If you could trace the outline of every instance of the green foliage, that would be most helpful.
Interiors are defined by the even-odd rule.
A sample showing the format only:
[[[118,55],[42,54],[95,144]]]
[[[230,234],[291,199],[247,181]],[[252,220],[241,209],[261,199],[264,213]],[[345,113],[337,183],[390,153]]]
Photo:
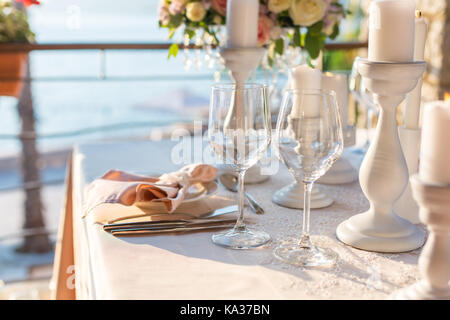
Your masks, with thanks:
[[[323,27],[323,21],[320,21],[316,23],[309,27],[308,28],[308,32],[319,35],[320,34]]]
[[[178,44],[175,43],[171,45],[169,49],[168,58],[172,57],[170,56],[176,57],[178,53],[179,49],[179,48]]]
[[[183,21],[183,15],[179,14],[175,15],[172,15],[170,18],[169,22],[167,26],[170,28],[175,28],[175,29],[179,27]]]
[[[4,43],[7,42],[14,42],[29,43],[34,41],[34,34],[31,30],[29,26],[26,14],[18,9],[12,6],[11,3],[5,2],[0,3],[0,42]]]
[[[323,58],[323,68],[325,71],[338,70],[351,70],[353,63],[354,59],[357,54],[357,50],[336,50],[334,51],[325,51]]]
[[[305,37],[305,47],[311,59],[316,59],[319,55],[325,44],[326,36],[325,34],[321,32],[323,27],[323,23],[324,22],[320,21],[315,24],[309,27]]]
[[[172,39],[176,31],[176,28],[170,28],[169,31],[168,38],[171,39]]]
[[[283,38],[280,38],[275,41],[275,47],[274,49],[277,54],[282,55],[284,50],[284,42]]]
[[[333,32],[332,33],[329,37],[329,38],[334,40],[339,34],[339,24],[335,24],[333,28]]]
[[[185,28],[184,33],[186,35],[188,35],[189,39],[191,39],[195,36],[196,32],[197,31],[187,28]]]
[[[293,47],[300,47],[301,45],[301,32],[299,27],[296,27],[294,33],[292,43]]]
[[[269,55],[268,56],[268,63],[270,67],[273,67],[274,62],[273,58]]]

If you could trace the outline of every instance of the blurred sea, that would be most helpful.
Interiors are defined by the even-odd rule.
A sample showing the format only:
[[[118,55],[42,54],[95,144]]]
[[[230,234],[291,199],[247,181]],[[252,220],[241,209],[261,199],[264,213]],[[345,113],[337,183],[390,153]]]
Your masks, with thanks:
[[[135,135],[146,135],[152,126],[165,125],[182,120],[188,120],[196,115],[189,112],[179,112],[172,106],[163,104],[174,90],[182,94],[188,91],[191,99],[203,100],[208,98],[210,85],[213,81],[213,70],[205,67],[199,70],[185,71],[182,54],[176,59],[167,60],[166,50],[105,51],[106,77],[130,77],[132,81],[98,80],[101,69],[101,53],[97,51],[82,51],[36,51],[31,54],[32,77],[37,78],[33,83],[33,98],[37,119],[37,131],[42,135],[87,128],[133,122],[149,122],[149,126],[134,127],[125,130],[109,131],[68,138],[39,139],[39,147],[41,151],[70,147],[73,143],[95,139],[110,139]],[[30,23],[38,43],[94,43],[117,42],[132,43],[165,42],[167,38],[167,30],[159,30],[157,22],[157,0],[130,0],[126,1],[88,0],[41,0],[41,5],[30,7],[28,11]],[[20,124],[16,109],[16,98],[1,97],[0,102],[0,134],[15,134],[19,132]],[[16,153],[20,150],[18,142],[13,140],[0,140],[0,157]],[[173,76],[174,80],[155,80],[159,76]],[[195,77],[199,79],[184,81],[184,76]],[[151,75],[152,80],[140,80]],[[70,76],[70,81],[62,79]]]

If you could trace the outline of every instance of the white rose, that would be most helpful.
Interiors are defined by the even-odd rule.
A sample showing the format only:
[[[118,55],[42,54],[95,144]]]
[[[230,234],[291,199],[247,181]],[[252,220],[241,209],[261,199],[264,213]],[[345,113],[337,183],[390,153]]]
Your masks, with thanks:
[[[268,8],[271,12],[278,13],[287,10],[291,5],[291,1],[293,0],[269,0],[268,4]]]
[[[270,33],[271,39],[275,40],[279,39],[284,33],[284,30],[280,27],[279,26],[275,26],[271,29]]]
[[[216,25],[221,25],[222,23],[222,17],[219,15],[215,15],[213,18],[213,23]]]
[[[206,14],[206,10],[202,3],[200,2],[192,2],[187,4],[186,9],[186,14],[188,19],[192,21],[197,22],[201,21],[205,16]]]
[[[327,8],[327,3],[323,0],[293,0],[290,8],[289,13],[295,25],[310,26],[319,21],[323,18]]]

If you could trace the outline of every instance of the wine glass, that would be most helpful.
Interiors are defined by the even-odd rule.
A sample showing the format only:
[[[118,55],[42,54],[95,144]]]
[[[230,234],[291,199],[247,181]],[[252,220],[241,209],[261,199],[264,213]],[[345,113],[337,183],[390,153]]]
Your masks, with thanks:
[[[322,90],[286,90],[284,96],[277,124],[274,145],[279,157],[285,164],[298,183],[304,183],[304,194],[303,227],[300,239],[293,242],[281,245],[274,250],[274,254],[278,259],[291,264],[303,266],[320,266],[333,265],[338,256],[331,250],[317,247],[310,240],[310,196],[314,182],[328,171],[341,154],[343,149],[343,136],[335,92]]]
[[[247,170],[254,165],[265,153],[271,142],[271,120],[268,102],[267,86],[258,84],[246,84],[238,86],[233,84],[217,84],[212,87],[212,91],[210,107],[208,137],[213,150],[221,158],[235,169],[238,176],[238,199],[239,215],[234,228],[213,235],[212,240],[215,244],[234,249],[245,249],[260,246],[268,242],[271,238],[267,233],[247,228],[244,222],[244,177]]]

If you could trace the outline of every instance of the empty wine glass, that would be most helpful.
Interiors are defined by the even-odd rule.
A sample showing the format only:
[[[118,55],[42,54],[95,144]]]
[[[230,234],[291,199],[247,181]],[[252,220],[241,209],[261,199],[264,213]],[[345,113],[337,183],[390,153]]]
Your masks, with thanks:
[[[268,242],[271,238],[267,233],[247,228],[244,222],[244,177],[247,170],[254,165],[265,153],[271,142],[271,120],[266,86],[258,84],[247,84],[239,86],[232,84],[219,84],[213,86],[210,105],[208,137],[213,150],[221,158],[234,167],[238,176],[238,196],[239,216],[233,229],[212,235],[212,239],[215,244],[234,249],[245,249],[259,246]]]
[[[278,259],[291,264],[303,266],[316,266],[333,265],[338,256],[331,250],[317,247],[312,244],[310,237],[310,196],[313,184],[317,179],[326,173],[341,154],[343,149],[343,134],[335,95],[334,91],[316,90],[286,90],[278,119],[274,145],[279,157],[285,164],[298,183],[304,183],[304,195],[303,226],[300,240],[281,245],[274,250],[274,254]]]

